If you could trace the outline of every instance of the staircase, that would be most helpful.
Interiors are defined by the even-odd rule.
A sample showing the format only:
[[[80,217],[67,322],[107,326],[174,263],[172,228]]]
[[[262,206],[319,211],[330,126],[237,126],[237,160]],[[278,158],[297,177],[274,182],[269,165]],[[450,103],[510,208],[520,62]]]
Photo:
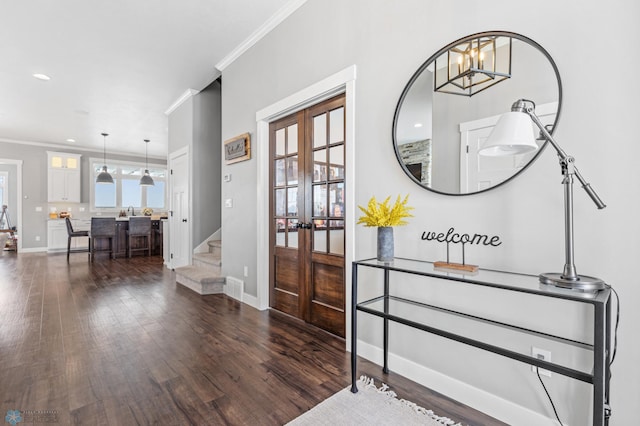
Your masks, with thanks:
[[[197,253],[193,255],[193,264],[188,266],[180,267],[175,269],[176,275],[176,282],[202,295],[224,293],[225,279],[221,274],[221,240],[208,240],[209,253]]]

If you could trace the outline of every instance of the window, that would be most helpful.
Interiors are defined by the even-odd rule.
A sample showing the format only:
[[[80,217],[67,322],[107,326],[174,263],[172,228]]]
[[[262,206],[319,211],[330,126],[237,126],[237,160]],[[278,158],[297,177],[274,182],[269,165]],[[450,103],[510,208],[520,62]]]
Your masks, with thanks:
[[[112,175],[115,184],[99,184],[95,182],[97,176],[102,170],[104,164],[102,159],[91,158],[90,163],[93,171],[90,184],[91,192],[91,211],[117,211],[131,207],[137,210],[147,207],[157,210],[166,210],[166,198],[165,194],[167,169],[160,167],[149,168],[149,172],[156,186],[140,186],[139,182],[145,168],[145,164],[122,161],[109,161],[107,165],[108,172]]]

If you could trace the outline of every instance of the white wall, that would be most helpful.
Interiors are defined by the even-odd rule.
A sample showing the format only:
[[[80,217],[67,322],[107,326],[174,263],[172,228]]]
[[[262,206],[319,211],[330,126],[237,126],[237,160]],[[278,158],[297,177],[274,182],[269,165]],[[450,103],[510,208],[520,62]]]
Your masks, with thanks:
[[[442,46],[467,34],[495,29],[518,32],[540,43],[556,61],[563,81],[564,105],[556,136],[566,150],[577,158],[576,164],[609,206],[600,212],[577,186],[575,204],[576,260],[579,273],[600,276],[615,287],[623,300],[617,360],[613,367],[612,391],[613,425],[633,424],[640,398],[640,345],[638,338],[640,315],[633,305],[640,300],[640,291],[632,269],[640,253],[635,240],[640,233],[636,212],[640,204],[632,191],[640,176],[635,161],[640,155],[633,123],[638,111],[639,79],[625,78],[622,85],[602,78],[608,65],[618,77],[639,67],[640,57],[628,49],[630,40],[640,40],[640,28],[634,20],[640,15],[640,5],[634,0],[592,1],[539,1],[532,7],[506,0],[490,2],[404,0],[398,3],[384,0],[310,0],[271,33],[223,71],[222,140],[248,131],[256,135],[255,112],[355,63],[357,67],[356,104],[356,163],[348,165],[356,170],[356,204],[364,205],[370,197],[410,193],[410,202],[416,210],[409,226],[396,229],[396,255],[437,261],[444,256],[444,246],[420,240],[421,231],[456,229],[500,236],[503,243],[499,248],[469,249],[466,259],[484,267],[535,274],[560,270],[564,261],[562,191],[557,160],[551,149],[544,152],[533,166],[512,182],[487,193],[464,197],[448,197],[423,190],[408,179],[396,162],[391,140],[391,124],[397,100],[408,79],[423,61]],[[539,385],[525,365],[421,334],[395,328],[391,351],[420,365],[499,397],[485,405],[472,398],[456,397],[500,417],[501,398],[548,417],[554,416]],[[224,274],[242,278],[243,266],[249,266],[249,277],[245,277],[245,291],[255,296],[260,283],[256,274],[255,224],[257,164],[256,159],[224,167],[222,173],[233,173],[233,182],[223,183],[222,198],[234,198],[234,209],[223,209]],[[494,293],[444,286],[437,294],[438,298],[448,292],[457,296],[448,302],[507,316],[532,327],[540,326],[586,336],[589,329],[581,323],[590,314],[558,303],[538,303],[521,309],[495,301]],[[546,380],[563,419],[570,425],[587,424],[590,413],[590,387],[556,376]],[[375,232],[358,226],[355,243],[356,259],[375,255]],[[361,339],[379,345],[379,322],[362,319],[359,328]],[[347,212],[347,226],[354,226],[357,212]],[[414,297],[430,297],[416,286]],[[438,389],[439,383],[426,383]]]

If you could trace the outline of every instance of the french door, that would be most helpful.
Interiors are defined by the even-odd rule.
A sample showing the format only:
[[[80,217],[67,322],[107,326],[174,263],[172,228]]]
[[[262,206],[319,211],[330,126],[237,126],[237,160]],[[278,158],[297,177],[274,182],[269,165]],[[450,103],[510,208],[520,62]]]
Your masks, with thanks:
[[[270,209],[271,213],[270,236],[270,306],[340,336],[345,337],[345,294],[344,265],[345,185],[345,96],[340,95],[270,124]]]

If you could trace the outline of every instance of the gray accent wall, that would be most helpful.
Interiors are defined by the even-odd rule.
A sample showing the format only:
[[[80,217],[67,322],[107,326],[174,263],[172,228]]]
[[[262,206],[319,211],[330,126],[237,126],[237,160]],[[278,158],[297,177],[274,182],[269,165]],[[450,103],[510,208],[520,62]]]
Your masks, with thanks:
[[[445,232],[453,225],[457,231],[501,236],[501,247],[466,249],[466,261],[482,267],[533,274],[561,270],[564,263],[562,186],[556,155],[548,148],[527,171],[498,189],[470,196],[443,196],[420,188],[403,173],[394,154],[391,137],[393,115],[399,96],[412,74],[427,58],[443,46],[468,34],[495,29],[518,32],[536,41],[548,50],[558,65],[564,85],[563,112],[555,135],[568,153],[576,156],[576,164],[610,207],[598,211],[577,185],[575,197],[576,260],[579,273],[601,277],[618,288],[623,308],[618,351],[612,382],[614,425],[635,423],[640,386],[640,313],[632,307],[640,298],[640,288],[632,268],[640,254],[634,237],[640,234],[640,199],[622,187],[640,181],[636,162],[640,155],[635,126],[640,85],[631,77],[623,87],[614,86],[584,65],[598,57],[625,58],[625,70],[639,69],[640,56],[630,55],[623,40],[640,40],[640,28],[634,18],[640,15],[640,3],[628,0],[583,3],[542,0],[527,8],[519,2],[500,0],[483,4],[473,1],[310,0],[223,71],[222,140],[247,132],[256,135],[256,112],[355,64],[357,68],[355,98],[355,165],[355,193],[346,195],[362,206],[371,198],[410,194],[409,202],[415,209],[409,225],[395,229],[396,256],[432,260],[444,260],[446,245],[420,240],[423,231]],[[391,353],[420,367],[432,376],[431,386],[466,403],[483,405],[468,395],[482,393],[496,404],[510,402],[542,417],[554,417],[542,388],[528,366],[419,332],[399,327],[393,331]],[[497,319],[591,340],[588,325],[593,313],[562,303],[523,303],[518,297],[506,298],[493,292],[445,282],[432,292],[424,283],[409,280],[393,283],[399,294],[419,300],[437,299],[452,307],[493,314]],[[223,184],[222,199],[233,199],[233,208],[223,208],[223,273],[244,279],[246,294],[257,296],[256,209],[257,163],[255,156],[249,161],[223,167],[222,174],[231,173],[234,180]],[[566,424],[589,424],[591,387],[553,375],[550,386],[556,404]],[[375,230],[355,225],[359,212],[347,211],[347,227],[355,227],[355,256],[360,259],[375,256]],[[358,336],[372,347],[381,347],[381,323],[361,316]],[[532,343],[526,339],[516,342],[526,350]],[[554,361],[566,355],[552,348]],[[454,382],[460,385],[456,390],[441,384]],[[460,253],[452,252],[452,261],[460,261]],[[416,371],[405,374],[417,381]],[[243,266],[248,266],[248,276],[243,277]]]
[[[194,128],[192,157],[193,171],[193,240],[194,248],[204,241],[220,228],[221,224],[221,156],[222,152],[221,143],[221,87],[220,80],[216,80],[194,97]]]
[[[169,115],[169,154],[186,147],[189,147],[191,180],[192,184],[190,191],[191,200],[192,249],[198,246],[220,228],[221,224],[221,156],[222,152],[221,141],[221,84],[219,78],[197,94],[188,98]]]

